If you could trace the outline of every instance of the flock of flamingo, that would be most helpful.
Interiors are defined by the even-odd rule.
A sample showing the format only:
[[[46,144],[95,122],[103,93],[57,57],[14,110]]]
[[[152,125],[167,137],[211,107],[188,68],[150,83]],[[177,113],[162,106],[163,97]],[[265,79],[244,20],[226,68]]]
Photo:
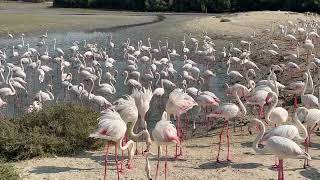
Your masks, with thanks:
[[[212,119],[223,118],[224,122],[219,135],[219,144],[216,161],[220,162],[220,152],[223,133],[226,129],[228,150],[226,160],[231,162],[229,121],[235,117],[244,118],[248,115],[247,106],[258,107],[259,111],[251,110],[255,117],[249,121],[257,126],[249,129],[251,134],[254,129],[260,132],[251,146],[257,154],[272,154],[278,159],[275,165],[278,170],[278,180],[284,180],[283,159],[300,157],[305,159],[304,168],[308,166],[311,159],[308,149],[310,145],[310,134],[319,125],[320,115],[319,99],[314,94],[317,88],[312,77],[314,69],[320,69],[320,60],[316,56],[320,41],[318,33],[319,22],[314,20],[300,20],[296,22],[288,21],[277,26],[273,23],[270,29],[264,30],[261,36],[270,36],[278,41],[266,40],[264,49],[258,49],[259,44],[251,43],[257,39],[255,33],[248,41],[240,40],[238,49],[233,43],[218,52],[217,47],[213,41],[206,33],[197,38],[189,34],[185,34],[181,42],[181,48],[175,49],[175,42],[170,49],[169,39],[154,41],[148,37],[146,45],[142,40],[137,41],[136,47],[129,39],[122,44],[115,44],[109,34],[103,44],[80,42],[76,41],[68,48],[59,48],[56,40],[51,41],[48,33],[42,35],[32,48],[25,40],[25,35],[21,34],[21,43],[0,50],[0,75],[1,81],[0,98],[0,106],[3,116],[13,116],[23,112],[32,113],[39,111],[51,102],[71,101],[101,111],[97,130],[89,137],[107,140],[104,179],[107,178],[108,151],[110,145],[115,145],[115,157],[118,180],[123,166],[123,158],[118,160],[118,147],[123,151],[129,149],[127,168],[132,168],[135,154],[139,153],[136,142],[141,141],[146,143],[146,149],[142,151],[146,159],[145,169],[148,179],[152,179],[149,156],[157,156],[158,160],[155,180],[158,175],[161,147],[165,147],[165,178],[168,179],[167,154],[167,145],[176,144],[175,159],[183,155],[182,139],[186,138],[188,129],[202,128],[209,130],[212,125]],[[211,71],[217,63],[227,66],[224,76],[229,77],[231,85],[226,84],[225,95],[236,103],[223,102],[212,92],[204,89],[217,75]],[[164,97],[168,97],[161,117],[150,134],[147,125],[147,115],[151,102],[155,102],[161,108]],[[255,62],[255,55],[261,52],[265,54],[263,62],[272,59],[286,60],[286,63],[269,64],[267,79],[258,81],[253,80],[261,70]],[[279,106],[281,95],[293,95],[293,114],[290,118],[290,105],[284,108]],[[282,84],[277,79],[286,72],[294,72],[299,81]],[[116,60],[109,56],[115,53],[117,48],[124,55]],[[153,142],[159,147],[157,155],[149,150]],[[116,86],[120,89],[129,89],[129,94],[118,94]],[[199,107],[199,112],[193,116],[189,114],[191,109]],[[194,116],[203,118],[201,123],[195,124]],[[299,141],[304,141],[305,150],[299,146]],[[291,118],[295,125],[286,124]],[[121,70],[117,64],[121,64],[126,67]],[[120,81],[121,75],[125,77],[124,83]],[[170,121],[173,116],[175,120],[175,125]],[[13,35],[8,32],[8,36],[14,40]],[[265,114],[264,106],[269,107]],[[297,100],[301,96],[301,105]],[[281,50],[281,45],[286,47]]]

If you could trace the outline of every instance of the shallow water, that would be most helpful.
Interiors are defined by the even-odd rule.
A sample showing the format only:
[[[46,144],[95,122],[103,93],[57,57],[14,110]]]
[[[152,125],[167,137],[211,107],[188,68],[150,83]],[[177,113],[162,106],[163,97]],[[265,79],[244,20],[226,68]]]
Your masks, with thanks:
[[[50,57],[55,57],[53,50],[53,39],[57,39],[57,44],[56,46],[61,48],[67,53],[66,49],[71,46],[74,41],[80,41],[80,46],[83,45],[83,40],[87,40],[87,43],[97,43],[99,47],[107,45],[106,44],[107,37],[111,32],[113,36],[113,41],[115,44],[115,48],[113,52],[109,52],[109,56],[117,60],[115,67],[119,72],[116,86],[117,92],[113,100],[118,97],[120,97],[125,94],[130,94],[130,90],[128,88],[124,88],[123,82],[124,78],[120,75],[126,66],[123,56],[122,44],[129,38],[131,39],[131,43],[136,46],[138,40],[143,40],[145,45],[147,42],[147,37],[151,37],[152,46],[157,48],[157,42],[158,38],[162,41],[162,45],[165,45],[165,37],[168,37],[169,41],[169,48],[172,48],[173,43],[174,43],[179,54],[181,51],[181,41],[185,32],[193,32],[193,30],[189,30],[184,28],[183,24],[193,19],[198,18],[196,15],[173,15],[171,16],[165,15],[163,19],[155,23],[117,28],[105,29],[98,29],[99,33],[92,30],[88,32],[49,32],[49,36],[47,42]],[[223,100],[223,87],[226,78],[225,74],[225,70],[223,70],[221,64],[217,63],[214,67],[209,68],[218,75],[214,78],[209,79],[208,84],[201,90],[208,90],[213,92]],[[148,118],[153,122],[158,121],[162,113],[162,111],[156,103],[154,103],[158,97],[154,97],[149,113]],[[7,53],[11,52],[12,45],[21,44],[20,38],[12,40],[10,39],[0,39],[0,48],[5,48],[10,49]],[[183,62],[183,57],[181,57],[171,59],[176,70],[180,72]],[[26,43],[30,43],[30,47],[34,47],[39,39],[37,35],[25,38]],[[218,39],[213,41],[217,44],[216,51],[220,52],[222,48],[220,48],[223,41]],[[188,46],[192,52],[194,49],[191,41],[189,39]],[[65,57],[66,61],[72,55],[68,52]],[[197,32],[197,34],[193,33],[193,36],[198,36],[203,32]],[[205,67],[199,65],[200,70],[203,71]],[[176,84],[181,88],[181,80]],[[111,96],[106,98],[111,102],[112,102]],[[190,57],[195,62],[197,57]],[[166,97],[163,97],[163,102],[166,103]],[[41,52],[45,51],[45,48],[40,48]],[[163,55],[155,58],[167,57]],[[145,56],[149,54],[141,54]],[[198,87],[194,83],[193,86]],[[12,112],[8,112],[9,114],[13,114]]]

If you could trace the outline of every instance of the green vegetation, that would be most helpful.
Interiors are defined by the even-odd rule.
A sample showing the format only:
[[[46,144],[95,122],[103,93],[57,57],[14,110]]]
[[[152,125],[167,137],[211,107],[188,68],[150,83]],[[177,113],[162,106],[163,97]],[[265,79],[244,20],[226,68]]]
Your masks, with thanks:
[[[5,164],[1,164],[1,161],[0,164],[0,180],[17,180],[21,179],[16,169],[13,165]]]
[[[21,1],[28,2],[39,3],[49,1],[51,0],[23,0]],[[19,1],[17,0],[8,0],[11,1]],[[1,3],[1,0],[0,1]]]
[[[121,9],[143,11],[171,11],[184,12],[188,11],[199,12],[219,12],[240,11],[263,10],[280,10],[303,11],[311,11],[318,12],[320,8],[320,0],[121,0],[123,1],[115,0],[54,0],[54,6],[61,7],[75,7],[96,8],[117,9]]]
[[[96,141],[87,137],[97,127],[97,118],[99,117],[99,113],[87,109],[83,107],[76,106],[69,104],[59,104],[45,109],[37,113],[33,113],[14,119],[4,119],[0,121],[0,159],[7,161],[12,161],[28,159],[35,157],[51,156],[56,155],[73,155],[84,150],[92,149],[96,149],[102,145],[100,141]]]

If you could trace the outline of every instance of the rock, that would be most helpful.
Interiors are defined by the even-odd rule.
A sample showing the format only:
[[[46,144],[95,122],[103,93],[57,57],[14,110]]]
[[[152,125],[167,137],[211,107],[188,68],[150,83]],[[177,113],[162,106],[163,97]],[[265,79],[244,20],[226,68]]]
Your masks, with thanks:
[[[220,22],[231,22],[231,19],[226,18],[222,18],[221,17]]]

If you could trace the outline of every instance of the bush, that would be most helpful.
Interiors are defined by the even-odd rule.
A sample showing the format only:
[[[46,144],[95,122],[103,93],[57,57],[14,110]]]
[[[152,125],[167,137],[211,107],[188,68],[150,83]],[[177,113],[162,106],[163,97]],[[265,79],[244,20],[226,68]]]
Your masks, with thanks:
[[[0,180],[17,180],[21,179],[18,172],[17,172],[15,167],[11,165],[5,164],[1,164],[0,162]]]
[[[218,12],[241,11],[266,10],[280,10],[303,11],[308,11],[319,12],[320,6],[320,0],[54,0],[54,6],[61,7],[91,7],[96,8],[119,9],[131,10],[146,11],[170,11],[185,12],[189,11],[198,12],[212,12],[210,13]]]
[[[32,113],[19,118],[11,119],[5,119],[0,122],[0,157],[6,161],[12,161],[28,159],[35,157],[39,157],[57,155],[73,155],[87,149],[95,149],[101,145],[98,141],[88,138],[89,134],[97,127],[97,118],[99,117],[99,113],[87,109],[83,107],[76,106],[69,104],[60,104],[48,108],[37,113]]]

